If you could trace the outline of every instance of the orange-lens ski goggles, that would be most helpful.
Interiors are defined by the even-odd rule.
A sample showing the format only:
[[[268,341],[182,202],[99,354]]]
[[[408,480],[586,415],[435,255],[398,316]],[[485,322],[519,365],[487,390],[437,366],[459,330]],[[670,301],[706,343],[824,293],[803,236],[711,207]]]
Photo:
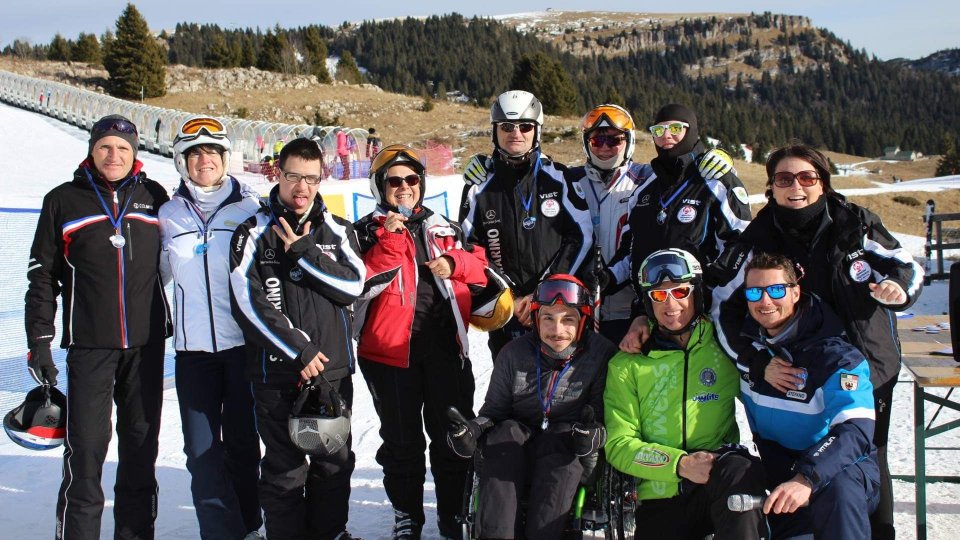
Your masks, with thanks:
[[[632,118],[626,110],[616,105],[601,105],[593,109],[584,116],[581,123],[581,127],[584,132],[589,131],[598,127],[612,127],[624,131],[629,130],[633,130],[635,126]]]
[[[424,167],[423,161],[415,150],[403,144],[393,144],[382,149],[376,156],[371,166],[371,171],[377,173],[386,167],[394,163],[400,158],[404,156],[409,160],[414,161],[422,167]]]

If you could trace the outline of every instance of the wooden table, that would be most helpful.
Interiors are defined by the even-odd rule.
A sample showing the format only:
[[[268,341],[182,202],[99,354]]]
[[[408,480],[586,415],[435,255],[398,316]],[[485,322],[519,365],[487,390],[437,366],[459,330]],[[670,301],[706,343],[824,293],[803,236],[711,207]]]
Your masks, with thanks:
[[[917,316],[898,321],[904,363],[914,382],[915,477],[903,476],[894,477],[914,482],[916,494],[916,540],[926,540],[926,483],[931,482],[949,482],[960,483],[960,476],[926,476],[926,450],[956,450],[960,448],[927,446],[926,439],[960,427],[960,420],[955,420],[936,426],[931,426],[937,415],[930,420],[930,426],[925,422],[925,402],[935,403],[945,408],[960,412],[960,403],[949,399],[952,389],[960,386],[960,364],[951,357],[930,354],[935,351],[950,347],[950,329],[944,329],[938,334],[913,331],[914,328],[948,322],[948,316]],[[945,398],[928,392],[927,388],[951,388]]]

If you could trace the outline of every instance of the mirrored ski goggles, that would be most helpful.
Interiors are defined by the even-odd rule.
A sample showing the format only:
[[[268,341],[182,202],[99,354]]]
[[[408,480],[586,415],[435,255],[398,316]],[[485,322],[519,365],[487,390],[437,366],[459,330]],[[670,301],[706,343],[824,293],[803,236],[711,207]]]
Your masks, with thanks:
[[[542,305],[552,305],[558,301],[570,307],[576,307],[590,304],[590,298],[585,288],[576,283],[569,281],[556,279],[541,282],[537,287],[534,298],[536,302]]]
[[[391,176],[385,178],[385,182],[392,188],[399,188],[404,183],[411,187],[418,185],[421,179],[419,175],[415,174],[404,176]]]
[[[696,276],[683,258],[673,253],[664,253],[645,261],[641,268],[641,274],[640,279],[642,287],[653,287],[667,280],[677,283],[691,280]]]
[[[595,148],[600,148],[604,146],[611,148],[616,148],[626,140],[626,137],[621,135],[596,135],[589,138],[590,145]]]
[[[785,297],[787,289],[788,288],[796,286],[796,283],[783,283],[781,284],[774,284],[763,287],[752,287],[744,289],[744,295],[749,302],[756,302],[760,301],[764,292],[773,300],[781,299]]]
[[[535,128],[535,124],[530,122],[520,122],[516,123],[508,122],[498,122],[498,128],[505,133],[510,133],[517,129],[522,133],[527,133],[531,132]]]
[[[390,165],[397,163],[411,162],[415,164],[414,169],[424,170],[425,166],[419,155],[414,149],[402,144],[394,144],[381,149],[371,164],[371,171],[376,174]]]
[[[660,303],[666,302],[669,296],[671,296],[677,300],[681,300],[689,297],[695,287],[693,284],[683,284],[672,288],[651,290],[647,291],[648,296],[655,302]]]
[[[816,184],[820,179],[819,174],[813,170],[805,170],[797,173],[793,173],[786,171],[776,172],[771,180],[773,185],[780,188],[787,188],[792,186],[796,180],[803,187],[810,187]]]
[[[138,131],[135,125],[127,120],[115,118],[103,118],[95,123],[92,127],[91,132],[93,134],[98,134],[110,131],[115,131],[120,133],[137,135]]]
[[[611,127],[625,131],[634,129],[635,126],[632,118],[626,110],[618,106],[612,105],[601,105],[588,112],[583,118],[581,122],[581,128],[584,132],[601,127]]]
[[[226,138],[227,134],[224,126],[219,120],[209,117],[200,117],[188,120],[181,126],[177,136],[178,141],[189,141],[195,139],[204,134],[216,138]]]
[[[654,137],[662,137],[668,130],[670,134],[677,136],[683,133],[684,129],[689,128],[689,123],[683,122],[672,122],[674,123],[652,125],[648,127],[648,129]]]

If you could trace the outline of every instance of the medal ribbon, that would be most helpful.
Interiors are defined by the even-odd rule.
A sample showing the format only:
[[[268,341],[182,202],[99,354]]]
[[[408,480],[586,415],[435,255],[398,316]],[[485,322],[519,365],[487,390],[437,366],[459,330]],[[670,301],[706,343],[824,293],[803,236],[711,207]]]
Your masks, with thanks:
[[[663,195],[660,196],[659,203],[663,212],[666,212],[666,208],[681,194],[689,183],[691,178],[688,178],[670,197],[665,203],[663,199]]]
[[[120,234],[122,220],[127,212],[130,203],[133,198],[132,195],[127,197],[122,210],[116,218],[110,209],[100,193],[98,188],[95,183],[89,170],[83,169],[91,186],[99,201],[104,212],[117,234]],[[117,189],[122,189],[132,178],[120,184]],[[116,198],[117,190],[110,188]]]
[[[553,370],[550,381],[547,385],[551,387],[545,399],[543,396],[541,385],[541,352],[538,347],[536,363],[538,399],[540,399],[541,405],[543,412],[544,419],[548,418],[552,405],[552,399],[559,384],[563,376],[572,365],[571,360],[566,363],[560,372]]]

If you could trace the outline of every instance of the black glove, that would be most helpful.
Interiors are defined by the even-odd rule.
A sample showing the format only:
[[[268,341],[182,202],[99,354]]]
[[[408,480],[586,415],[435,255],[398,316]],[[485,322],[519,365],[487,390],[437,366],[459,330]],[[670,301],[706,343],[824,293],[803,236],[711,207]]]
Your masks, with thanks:
[[[605,267],[604,269],[597,271],[594,276],[601,294],[606,295],[611,294],[613,288],[615,288],[618,284],[615,276],[612,271]]]
[[[481,435],[493,425],[489,419],[482,417],[467,421],[455,407],[449,407],[448,416],[452,423],[446,435],[448,446],[458,456],[465,459],[472,458],[476,450],[477,442]]]
[[[590,405],[586,405],[583,410],[581,421],[573,424],[572,429],[573,450],[577,456],[582,457],[595,453],[604,445],[606,437],[606,432],[603,424],[595,421],[595,417],[593,409]]]
[[[37,345],[29,350],[27,357],[28,370],[30,374],[38,383],[53,386],[57,385],[57,377],[59,372],[54,363],[49,342]]]

